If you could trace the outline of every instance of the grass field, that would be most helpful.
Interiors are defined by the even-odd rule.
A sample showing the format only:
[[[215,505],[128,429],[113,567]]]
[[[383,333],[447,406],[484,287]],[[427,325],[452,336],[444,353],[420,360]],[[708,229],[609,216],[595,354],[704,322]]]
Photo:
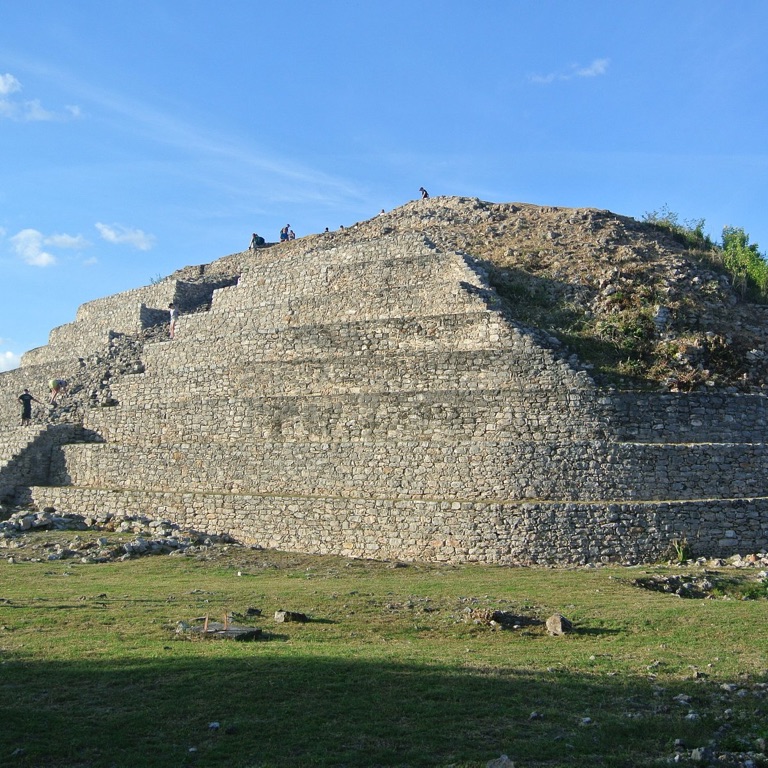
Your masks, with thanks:
[[[103,564],[0,561],[0,764],[29,768],[215,766],[242,768],[297,766],[481,766],[505,753],[520,768],[531,766],[662,766],[673,760],[693,764],[710,745],[718,765],[768,765],[761,754],[768,734],[766,599],[691,599],[638,588],[632,581],[647,574],[682,571],[672,568],[530,569],[377,563],[230,548],[213,560],[166,556]],[[220,621],[226,612],[244,614],[249,608],[263,611],[253,622],[265,632],[258,642],[195,640],[175,632],[176,623],[206,616]],[[519,628],[500,629],[471,620],[487,609],[520,616]],[[557,611],[575,623],[572,634],[552,638],[539,622]],[[306,613],[310,622],[277,624],[272,618],[278,608]],[[728,574],[734,591],[747,574]]]

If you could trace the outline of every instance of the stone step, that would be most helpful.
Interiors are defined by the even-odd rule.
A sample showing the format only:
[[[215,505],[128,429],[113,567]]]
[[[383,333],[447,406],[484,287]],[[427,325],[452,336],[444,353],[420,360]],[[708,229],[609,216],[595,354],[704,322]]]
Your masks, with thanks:
[[[556,366],[544,367],[551,357],[551,352],[542,350],[536,383],[532,382],[531,360],[536,355],[516,356],[507,351],[483,349],[459,352],[431,351],[410,354],[372,356],[369,360],[356,356],[291,360],[271,360],[259,365],[236,359],[215,369],[210,360],[191,361],[182,368],[165,370],[154,367],[142,374],[126,376],[112,385],[113,396],[121,402],[138,404],[148,401],[163,402],[169,399],[211,396],[211,376],[215,375],[217,392],[228,396],[305,396],[391,392],[414,392],[459,390],[464,392],[489,389],[529,390],[534,398],[536,392],[562,391],[563,387],[555,375]]]
[[[301,263],[315,261],[330,264],[369,260],[373,254],[382,259],[394,255],[415,255],[434,252],[436,248],[433,242],[423,234],[402,232],[398,234],[382,234],[363,240],[355,239],[347,242],[329,241],[320,236],[311,240],[303,239],[300,247],[297,240],[292,247],[285,248],[280,245],[259,251],[257,260],[251,260],[249,268],[262,269],[274,263],[294,260]]]
[[[649,502],[514,500],[481,501],[464,499],[457,493],[450,498],[408,502],[400,499],[318,496],[174,492],[131,490],[83,489],[71,487],[32,487],[20,493],[19,502],[55,507],[60,512],[94,517],[100,514],[143,514],[158,519],[168,519],[185,528],[232,535],[244,543],[283,551],[413,561],[473,562],[506,565],[614,562],[630,564],[669,557],[675,541],[685,540],[694,556],[723,557],[762,550],[768,518],[768,498],[662,500]]]
[[[638,500],[707,498],[739,498],[761,495],[768,463],[765,445],[701,444],[693,446],[608,443],[594,440],[555,445],[487,434],[484,438],[455,436],[452,440],[422,439],[408,434],[385,439],[309,441],[289,440],[244,440],[239,444],[189,442],[136,445],[110,443],[66,445],[52,458],[50,484],[123,490],[139,488],[182,493],[207,491],[285,495],[382,496],[412,500],[454,496],[479,499],[539,499],[587,501],[591,499]]]
[[[179,392],[175,398],[163,398],[151,389],[147,393],[133,392],[134,400],[123,399],[119,408],[91,409],[86,414],[86,426],[110,442],[143,443],[165,443],[206,442],[237,443],[241,441],[284,440],[315,441],[362,439],[389,439],[400,436],[449,441],[455,437],[485,437],[491,434],[526,440],[557,440],[567,423],[569,438],[592,438],[603,433],[601,414],[593,410],[589,392],[549,390],[542,388],[463,389],[401,392],[368,392],[315,396],[257,396],[246,390],[233,390],[231,395],[201,397],[189,392]]]
[[[496,313],[480,310],[476,312],[427,316],[416,319],[390,318],[368,321],[350,320],[311,325],[271,328],[244,326],[235,333],[222,317],[209,317],[210,323],[200,323],[195,335],[184,333],[182,317],[177,339],[145,345],[143,356],[147,369],[167,372],[208,360],[212,367],[238,360],[242,364],[259,364],[273,360],[281,361],[323,357],[360,357],[369,359],[376,355],[409,354],[430,350],[449,351],[462,351],[478,349],[510,349],[516,344],[526,343],[527,337],[508,324]],[[531,349],[536,345],[530,340]]]
[[[305,298],[321,298],[325,295],[340,294],[346,296],[349,304],[356,305],[360,299],[371,295],[376,296],[383,292],[396,293],[402,290],[421,289],[427,299],[431,298],[430,294],[457,294],[462,284],[465,291],[470,288],[477,290],[487,287],[471,263],[458,254],[431,250],[421,253],[407,253],[378,259],[368,254],[356,254],[354,259],[341,264],[326,261],[327,252],[320,253],[319,258],[311,259],[303,256],[290,259],[279,259],[267,265],[260,265],[243,273],[236,287],[219,290],[214,294],[211,311],[230,311],[242,307],[238,295],[247,296],[248,300],[267,303],[283,295],[294,299]],[[249,306],[242,301],[243,308]]]
[[[352,303],[349,296],[331,289],[314,296],[299,296],[285,295],[277,299],[270,293],[248,294],[236,294],[237,303],[230,312],[226,305],[216,307],[215,311],[181,316],[178,326],[179,338],[193,337],[217,322],[229,327],[231,333],[303,325],[314,325],[332,323],[340,320],[367,321],[391,318],[417,318],[434,314],[473,312],[492,306],[488,301],[495,298],[488,293],[487,299],[478,293],[471,293],[457,286],[456,290],[437,293],[429,286],[412,285],[394,290],[386,288],[360,293]]]
[[[48,345],[27,352],[22,358],[23,367],[85,357],[102,348],[117,334],[135,334],[148,327],[164,322],[168,316],[167,306],[172,301],[184,311],[189,311],[209,301],[216,287],[232,282],[233,278],[218,277],[211,282],[194,283],[168,278],[151,285],[94,300],[83,304],[78,308],[75,321],[56,327],[50,331]]]
[[[609,398],[604,398],[607,417],[617,425],[616,438],[623,441],[648,442],[762,442],[768,432],[768,398],[763,394],[754,394],[712,391],[683,393],[615,393]]]
[[[289,290],[275,293],[268,290],[248,291],[241,286],[217,292],[210,312],[181,315],[177,328],[178,338],[195,337],[212,326],[228,328],[231,334],[302,325],[316,325],[333,323],[341,320],[358,322],[388,319],[419,318],[432,315],[470,313],[501,307],[499,297],[492,292],[469,288],[455,281],[441,291],[434,284],[413,283],[396,287],[379,286],[369,289],[359,289],[353,296],[336,286],[315,287],[315,293],[297,294]]]

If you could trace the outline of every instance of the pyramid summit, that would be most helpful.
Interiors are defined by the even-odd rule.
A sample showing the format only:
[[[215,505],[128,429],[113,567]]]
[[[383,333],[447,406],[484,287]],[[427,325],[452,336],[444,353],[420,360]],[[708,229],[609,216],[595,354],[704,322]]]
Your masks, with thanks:
[[[314,235],[185,268],[152,285],[83,304],[73,322],[52,330],[48,345],[26,353],[19,369],[1,374],[0,495],[7,501],[92,516],[135,512],[268,548],[386,559],[528,563],[638,562],[660,558],[683,539],[696,555],[727,556],[768,546],[768,527],[762,349],[763,309],[739,301],[723,272],[653,226],[604,211],[489,203],[467,198],[432,198],[414,202],[343,231]],[[53,376],[70,381],[59,408],[29,427],[18,427],[17,397],[25,387],[40,394]],[[650,364],[611,369],[599,343],[596,361],[588,358],[583,328],[606,328],[614,349],[636,342]],[[180,309],[173,341],[166,331],[170,302]]]

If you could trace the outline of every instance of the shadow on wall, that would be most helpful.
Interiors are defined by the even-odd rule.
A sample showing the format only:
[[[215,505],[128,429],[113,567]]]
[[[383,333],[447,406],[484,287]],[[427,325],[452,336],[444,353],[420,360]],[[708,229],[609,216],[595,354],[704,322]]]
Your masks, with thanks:
[[[63,445],[82,442],[105,442],[97,432],[83,428],[80,424],[65,424],[51,425],[37,434],[19,453],[13,456],[0,467],[0,501],[7,503],[14,503],[19,489],[25,487],[49,484],[53,468],[64,466]]]

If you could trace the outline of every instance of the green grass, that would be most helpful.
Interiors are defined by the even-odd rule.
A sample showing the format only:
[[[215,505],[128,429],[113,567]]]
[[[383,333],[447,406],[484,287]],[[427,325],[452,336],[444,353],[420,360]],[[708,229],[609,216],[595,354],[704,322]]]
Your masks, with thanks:
[[[661,766],[672,756],[675,738],[690,748],[706,745],[718,731],[729,708],[727,737],[733,748],[757,743],[768,642],[761,630],[768,615],[765,599],[686,600],[632,586],[632,578],[665,569],[513,569],[465,566],[390,566],[380,563],[233,550],[222,563],[167,557],[93,566],[63,562],[0,564],[0,765],[62,767],[225,766],[236,768],[296,766],[481,766],[505,752],[520,766]],[[207,615],[212,618],[260,607],[264,640],[252,643],[180,640],[173,631],[176,622]],[[503,631],[465,621],[465,608],[498,609],[541,620],[558,611],[576,623],[574,634],[552,638],[538,625]],[[306,612],[313,620],[305,624],[276,624],[271,617],[277,609]],[[725,694],[720,684],[736,681],[747,695]],[[680,692],[692,696],[691,707],[673,701]],[[686,720],[692,706],[700,718]]]

